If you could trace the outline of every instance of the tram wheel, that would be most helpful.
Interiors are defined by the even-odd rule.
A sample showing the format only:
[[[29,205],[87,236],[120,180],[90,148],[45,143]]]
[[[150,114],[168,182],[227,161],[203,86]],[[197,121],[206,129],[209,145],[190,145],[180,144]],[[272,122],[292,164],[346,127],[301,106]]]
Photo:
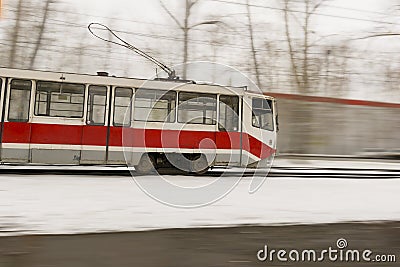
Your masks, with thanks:
[[[205,155],[203,154],[202,154],[197,158],[192,160],[191,163],[191,172],[197,174],[203,174],[207,172],[209,168],[209,164]]]
[[[154,159],[149,154],[145,153],[146,154],[143,154],[138,164],[139,165],[134,166],[135,169],[138,174],[148,174],[154,172],[155,172],[154,161]]]

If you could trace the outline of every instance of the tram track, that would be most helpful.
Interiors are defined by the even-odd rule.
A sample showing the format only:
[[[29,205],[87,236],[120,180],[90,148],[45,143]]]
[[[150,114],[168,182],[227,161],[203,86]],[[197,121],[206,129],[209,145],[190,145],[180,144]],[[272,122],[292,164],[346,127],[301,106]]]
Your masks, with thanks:
[[[400,179],[400,170],[392,169],[380,169],[340,168],[328,168],[308,167],[304,168],[294,167],[272,167],[270,171],[246,169],[235,168],[233,169],[215,168],[202,175],[195,175],[198,177],[241,177],[266,176],[276,178],[321,178],[344,179]],[[86,175],[103,177],[106,176],[122,176],[139,175],[133,170],[129,170],[128,168],[119,166],[112,167],[98,166],[35,166],[6,165],[0,165],[0,174],[29,175]],[[183,175],[183,173],[175,170],[165,169],[161,169],[159,174],[166,175]],[[187,175],[193,177],[194,175]]]
[[[358,169],[336,168],[290,168],[274,167],[268,172],[256,171],[234,172],[230,172],[223,175],[223,172],[217,171],[207,173],[206,175],[217,176],[218,174],[226,176],[230,175],[234,176],[241,175],[245,177],[268,175],[268,177],[285,178],[327,178],[350,179],[400,179],[400,170],[386,169],[374,170],[376,169]]]

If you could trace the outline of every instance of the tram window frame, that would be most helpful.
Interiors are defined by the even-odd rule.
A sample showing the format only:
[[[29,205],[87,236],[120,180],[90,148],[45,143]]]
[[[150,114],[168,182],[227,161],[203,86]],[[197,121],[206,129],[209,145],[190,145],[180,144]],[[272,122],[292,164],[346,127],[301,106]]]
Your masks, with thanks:
[[[238,96],[230,95],[220,95],[219,97],[219,101],[218,106],[219,104],[218,126],[219,131],[230,132],[238,132],[239,130],[239,120],[240,122],[239,113],[239,105],[240,101]],[[230,127],[228,127],[228,112],[227,107],[231,108],[230,109],[229,112],[231,116],[233,116],[234,121]],[[221,123],[222,116],[221,116],[223,108],[225,109],[224,114],[224,124]],[[233,110],[234,114],[231,114]],[[235,102],[230,102],[233,100]]]
[[[176,110],[177,96],[176,91],[168,90],[163,90],[143,88],[138,88],[135,93],[134,108],[135,106],[134,117],[134,121],[158,122],[167,123],[174,123],[176,120]],[[162,114],[161,118],[157,119],[154,111],[158,110],[167,112],[166,114]],[[138,110],[143,110],[146,118],[139,117],[141,113],[138,112]],[[141,98],[142,105],[138,103]],[[147,97],[145,97],[147,93]]]
[[[274,127],[273,106],[273,101],[268,99],[258,97],[254,97],[253,99],[252,97],[252,126],[256,128],[258,128],[269,131],[274,131]],[[269,114],[269,124],[264,125],[263,122],[266,121],[261,118],[261,116],[265,114]],[[256,103],[256,102],[260,102],[261,103]]]
[[[104,85],[89,85],[88,89],[88,93],[87,112],[86,123],[87,125],[96,126],[104,126],[106,122],[106,117],[107,97],[108,87]],[[104,115],[100,118],[103,120],[99,121],[95,120],[93,115],[95,114],[95,108],[99,107],[103,110],[99,114],[103,113],[102,114]],[[97,103],[96,102],[96,96],[104,97],[104,103],[101,101]]]
[[[134,90],[132,88],[126,87],[115,87],[114,91],[113,104],[113,126],[118,127],[129,127],[131,126],[132,116],[132,99]],[[125,112],[123,112],[122,123],[121,123],[115,119],[120,117],[116,116],[117,112],[117,108],[128,108],[129,106],[129,121],[127,122],[124,121],[125,117]],[[123,105],[117,104],[117,97],[124,97],[129,98],[129,105]],[[122,90],[126,92],[129,90],[130,94],[123,93],[119,96],[117,92],[119,91]]]
[[[216,125],[217,121],[217,94],[203,93],[189,92],[183,91],[179,92],[178,99],[178,122],[181,123],[193,124],[204,125]],[[202,122],[196,122],[191,118],[185,120],[181,119],[183,111],[190,112],[202,112]],[[202,102],[197,101],[192,103],[187,110],[185,107],[189,104],[188,100],[189,101],[193,99],[202,99]],[[208,111],[212,111],[212,118],[208,118],[206,112]],[[212,103],[212,109],[208,109],[206,105]],[[196,108],[196,104],[200,103],[202,108]],[[205,99],[211,99],[215,101],[210,102]],[[211,122],[207,122],[208,119]],[[194,118],[197,119],[196,115]]]
[[[32,87],[33,83],[32,80],[22,79],[12,79],[10,83],[10,91],[8,99],[8,112],[7,117],[8,121],[13,122],[28,122],[29,120],[30,109],[31,95]],[[21,118],[14,118],[9,116],[13,113],[11,109],[17,106],[12,104],[13,97],[12,99],[13,93],[15,91],[19,91],[26,92],[27,90],[27,96],[26,94],[27,99],[25,99],[28,104],[26,108],[26,110],[23,110],[24,116]],[[15,82],[29,82],[29,85],[26,86],[26,88],[13,88]],[[21,94],[21,98],[22,100],[22,96]],[[21,111],[20,114],[22,114]]]
[[[35,116],[53,117],[62,118],[83,118],[84,113],[85,97],[85,85],[78,83],[72,83],[49,81],[41,81],[36,82],[35,112]],[[66,108],[62,109],[58,108],[54,108],[51,104],[59,106],[65,105],[67,106],[75,107],[75,108]],[[69,114],[62,115],[62,112],[81,112],[79,115],[67,115]],[[43,113],[40,112],[40,103],[45,103],[45,109]],[[46,85],[47,83],[48,89],[46,90],[41,90],[40,86],[43,84]],[[51,88],[51,83],[53,86],[58,85],[58,90],[53,90],[57,87]],[[58,101],[52,99],[54,95],[54,97],[58,96]],[[80,107],[80,110],[76,111],[76,106],[77,107]],[[46,100],[42,100],[42,96],[44,96]],[[56,114],[51,114],[52,111],[56,112]],[[76,89],[77,93],[74,92]],[[72,102],[78,100],[77,102]]]

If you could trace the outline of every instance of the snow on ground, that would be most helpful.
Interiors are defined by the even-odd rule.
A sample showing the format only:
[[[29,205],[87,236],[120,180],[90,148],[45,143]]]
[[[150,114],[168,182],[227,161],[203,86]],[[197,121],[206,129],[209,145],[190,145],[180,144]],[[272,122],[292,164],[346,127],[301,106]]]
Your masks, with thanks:
[[[320,158],[308,157],[276,157],[273,164],[274,167],[285,168],[324,168],[345,169],[372,170],[370,169],[379,170],[400,170],[400,165],[398,160],[367,159],[347,158],[336,159],[319,157]]]
[[[0,235],[13,235],[39,233],[61,234],[112,231],[132,231],[164,228],[212,226],[230,226],[244,224],[262,224],[328,223],[346,221],[395,220],[400,220],[400,179],[324,179],[268,178],[259,191],[254,194],[248,194],[250,178],[244,178],[230,194],[214,204],[200,208],[190,209],[180,209],[167,206],[152,199],[142,192],[130,177],[111,177],[47,175],[0,175]],[[170,181],[178,183],[202,182],[213,181],[213,177],[197,177],[169,176]]]

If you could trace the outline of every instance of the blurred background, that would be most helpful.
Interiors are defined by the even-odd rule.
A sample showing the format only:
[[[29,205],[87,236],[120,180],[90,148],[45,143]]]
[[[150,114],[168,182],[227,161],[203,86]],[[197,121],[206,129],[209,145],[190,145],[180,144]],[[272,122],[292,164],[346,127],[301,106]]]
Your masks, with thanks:
[[[246,74],[265,92],[276,96],[279,102],[280,120],[280,131],[278,150],[280,154],[374,155],[393,156],[400,154],[400,137],[397,133],[400,128],[400,119],[397,115],[400,107],[400,73],[398,69],[400,65],[400,2],[396,0],[276,0],[272,1],[250,0],[151,0],[147,1],[131,0],[98,1],[92,0],[1,0],[0,39],[0,66],[5,67],[93,74],[101,70],[117,76],[148,78],[156,74],[156,66],[128,50],[96,39],[87,31],[87,25],[92,22],[99,22],[108,26],[126,40],[170,66],[197,61],[210,61],[231,66]],[[224,81],[220,76],[215,79],[229,85],[240,86],[247,85],[234,83],[227,74]],[[190,73],[183,67],[181,77],[190,79]],[[105,34],[105,38],[112,37],[105,32],[99,32]],[[358,101],[346,101],[341,99],[352,99]]]

